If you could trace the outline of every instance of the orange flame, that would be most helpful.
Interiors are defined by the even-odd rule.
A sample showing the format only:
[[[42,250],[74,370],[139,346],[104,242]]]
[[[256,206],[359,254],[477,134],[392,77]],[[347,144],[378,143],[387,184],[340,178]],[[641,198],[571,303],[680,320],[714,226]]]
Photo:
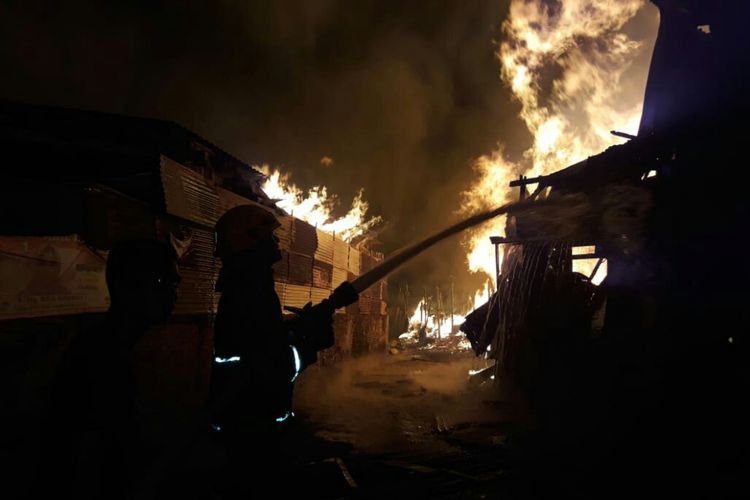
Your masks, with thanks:
[[[263,191],[272,199],[277,200],[276,205],[291,215],[308,223],[325,232],[333,234],[347,241],[364,234],[382,221],[379,216],[367,218],[368,204],[363,197],[363,189],[354,198],[350,209],[343,217],[335,218],[332,212],[337,200],[336,195],[329,195],[326,187],[316,186],[305,192],[289,181],[291,175],[282,173],[277,169],[272,170],[266,165],[253,167],[261,171],[267,178],[262,187]]]
[[[479,177],[465,194],[460,213],[470,213],[495,207],[518,197],[507,185],[520,174],[532,177],[549,173],[575,163],[616,143],[618,139],[609,133],[614,129],[635,134],[640,119],[643,92],[634,93],[630,84],[626,90],[621,84],[621,80],[639,54],[653,47],[653,38],[650,43],[637,42],[623,32],[623,27],[646,4],[645,0],[620,0],[609,2],[598,2],[591,0],[567,0],[552,8],[544,1],[512,0],[508,19],[503,24],[504,41],[500,45],[497,55],[501,65],[501,77],[521,106],[520,116],[533,137],[533,146],[524,153],[522,161],[515,163],[504,158],[501,146],[495,153],[478,158],[473,166]],[[486,224],[471,231],[465,241],[469,269],[493,277],[495,272],[495,254],[488,236],[499,234],[504,224],[503,220]],[[639,68],[640,90],[645,88],[646,68]]]

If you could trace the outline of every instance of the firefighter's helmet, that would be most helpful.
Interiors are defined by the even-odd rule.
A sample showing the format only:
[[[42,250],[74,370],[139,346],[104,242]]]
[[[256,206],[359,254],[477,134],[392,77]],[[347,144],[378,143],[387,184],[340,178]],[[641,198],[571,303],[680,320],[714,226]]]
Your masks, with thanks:
[[[225,257],[256,248],[261,238],[267,237],[275,229],[281,225],[271,211],[257,204],[250,205],[240,205],[229,210],[222,215],[215,226],[215,256],[220,257]]]

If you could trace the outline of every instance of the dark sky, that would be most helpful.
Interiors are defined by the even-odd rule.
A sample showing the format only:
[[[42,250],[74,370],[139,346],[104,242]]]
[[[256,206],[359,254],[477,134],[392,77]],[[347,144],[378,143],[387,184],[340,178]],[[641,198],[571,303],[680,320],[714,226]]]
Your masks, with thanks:
[[[311,0],[131,1],[125,2],[0,0],[0,98],[108,111],[175,120],[249,163],[268,163],[290,173],[301,187],[324,183],[347,204],[361,186],[374,214],[382,215],[390,224],[381,235],[381,250],[391,251],[455,220],[461,191],[469,185],[472,159],[493,150],[502,139],[510,156],[519,154],[531,144],[527,131],[516,117],[518,109],[500,80],[494,42],[500,35],[499,26],[507,12],[507,0],[442,0],[424,1],[386,0]],[[447,283],[447,274],[461,275],[463,251],[455,238],[400,274],[398,278],[428,277],[428,283]],[[335,159],[331,167],[320,165],[323,155]]]

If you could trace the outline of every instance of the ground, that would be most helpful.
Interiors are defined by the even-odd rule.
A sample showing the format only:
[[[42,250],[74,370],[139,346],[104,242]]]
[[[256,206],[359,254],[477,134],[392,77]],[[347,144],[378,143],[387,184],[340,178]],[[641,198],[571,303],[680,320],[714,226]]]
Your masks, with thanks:
[[[480,384],[468,371],[488,367],[493,361],[475,357],[471,351],[458,350],[453,343],[426,349],[414,347],[396,352],[349,361],[333,367],[318,367],[308,370],[300,380],[295,397],[297,417],[286,446],[302,476],[308,480],[316,498],[408,497],[413,498],[482,498],[494,496],[506,473],[509,460],[506,439],[508,420],[496,388],[490,379]]]

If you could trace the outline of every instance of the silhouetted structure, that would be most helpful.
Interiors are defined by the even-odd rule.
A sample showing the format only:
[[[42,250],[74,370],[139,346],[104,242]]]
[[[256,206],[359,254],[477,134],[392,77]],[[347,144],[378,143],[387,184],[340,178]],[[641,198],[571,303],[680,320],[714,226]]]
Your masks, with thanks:
[[[746,26],[750,8],[747,2],[673,1],[653,1],[660,8],[661,22],[648,79],[640,131],[635,138],[551,175],[511,182],[522,190],[522,197],[568,197],[588,215],[550,221],[522,211],[509,218],[507,251],[499,291],[491,305],[489,328],[483,329],[487,311],[463,326],[480,352],[491,343],[502,376],[521,389],[534,417],[542,452],[560,473],[594,471],[585,481],[592,490],[602,485],[637,488],[652,481],[675,494],[689,493],[717,497],[744,486],[742,478],[748,468],[748,413],[743,399],[750,388],[748,346],[745,324],[750,270],[743,242],[750,206],[746,192],[746,120],[749,104],[750,33]],[[594,247],[585,257],[607,260],[608,275],[600,287],[593,286],[587,276],[573,273],[574,247]],[[528,184],[537,184],[534,193],[525,193]]]

